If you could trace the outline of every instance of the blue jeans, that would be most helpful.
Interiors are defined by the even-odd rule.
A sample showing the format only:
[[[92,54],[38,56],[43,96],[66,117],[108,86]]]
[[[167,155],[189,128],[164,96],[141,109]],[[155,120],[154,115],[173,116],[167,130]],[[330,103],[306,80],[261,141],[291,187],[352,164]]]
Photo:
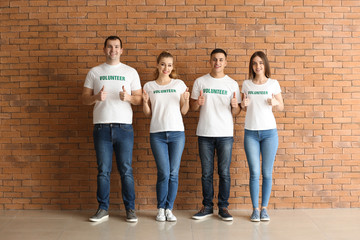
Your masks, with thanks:
[[[97,199],[99,203],[99,208],[106,210],[108,210],[109,206],[110,184],[110,174],[112,170],[112,164],[113,150],[115,153],[117,167],[121,177],[122,195],[124,204],[126,209],[135,209],[135,195],[133,174],[132,165],[132,156],[134,139],[133,128],[131,124],[95,124],[94,126],[93,135],[98,167],[97,184]]]
[[[277,129],[263,130],[256,131],[252,130],[245,130],[244,139],[244,147],[249,167],[250,173],[250,179],[249,181],[251,198],[254,209],[259,207],[259,189],[260,167],[260,153],[262,157],[262,207],[267,207],[270,199],[272,184],[272,175],[273,167],[278,146],[278,138]]]
[[[178,176],[180,165],[182,155],[185,144],[185,135],[184,131],[168,131],[166,132],[150,133],[150,141],[151,147],[155,160],[157,167],[157,182],[156,186],[157,200],[158,201],[157,206],[159,208],[169,209],[173,209],[174,202],[176,198],[178,187]]]
[[[199,155],[201,160],[202,172],[202,181],[203,205],[207,207],[213,207],[213,198],[214,194],[213,179],[214,165],[215,149],[217,154],[218,164],[219,183],[218,202],[218,208],[228,207],[229,203],[228,202],[230,191],[230,168],[232,153],[233,141],[234,141],[233,137],[203,137],[199,136],[198,139],[199,151]]]

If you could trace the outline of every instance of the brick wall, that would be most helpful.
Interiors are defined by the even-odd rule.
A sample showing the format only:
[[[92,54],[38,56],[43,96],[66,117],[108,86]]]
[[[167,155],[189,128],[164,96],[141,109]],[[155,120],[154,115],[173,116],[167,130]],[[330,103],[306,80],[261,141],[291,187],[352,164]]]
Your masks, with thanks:
[[[274,184],[269,208],[317,208],[360,207],[360,134],[359,129],[360,111],[360,1],[356,0],[161,0],[10,0],[1,0],[0,5],[1,52],[0,57],[0,209],[96,209],[96,164],[92,138],[92,107],[82,105],[80,100],[84,79],[90,68],[103,62],[102,43],[108,35],[119,35],[124,41],[123,62],[137,68],[143,84],[152,79],[156,56],[163,50],[169,50],[175,57],[175,62],[182,79],[192,88],[194,79],[210,71],[207,62],[210,51],[216,47],[225,48],[229,53],[227,73],[241,85],[246,78],[249,57],[256,50],[265,50],[271,62],[273,77],[279,80],[285,101],[285,110],[276,114],[279,132],[279,148],[274,169]],[[156,169],[149,143],[149,119],[144,117],[140,106],[136,106],[134,117],[135,140],[133,164],[136,184],[136,205],[139,210],[156,208],[155,184],[156,180]],[[175,205],[175,209],[197,209],[201,204],[201,174],[195,132],[199,112],[190,112],[184,119],[187,138],[180,171],[178,196]],[[243,147],[244,112],[236,119],[233,158],[231,168],[232,180],[230,209],[251,209],[248,181],[249,175]],[[119,174],[114,170],[111,180],[111,209],[122,209]]]

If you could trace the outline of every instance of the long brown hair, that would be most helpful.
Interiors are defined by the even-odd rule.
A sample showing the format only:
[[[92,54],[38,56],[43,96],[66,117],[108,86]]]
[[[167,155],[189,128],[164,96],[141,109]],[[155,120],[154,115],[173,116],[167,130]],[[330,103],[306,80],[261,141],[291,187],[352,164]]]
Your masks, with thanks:
[[[174,59],[173,58],[172,54],[166,51],[163,51],[157,58],[157,64],[159,64],[162,58],[170,58]],[[180,76],[177,73],[175,68],[173,64],[173,69],[169,76],[173,79],[176,79]],[[159,76],[159,72],[157,68],[156,69],[154,75],[154,79],[156,80]]]
[[[255,73],[253,70],[252,63],[254,58],[258,56],[259,57],[261,58],[264,64],[265,68],[265,75],[268,79],[271,75],[270,70],[270,65],[267,57],[265,53],[261,51],[254,52],[250,59],[249,66],[249,79],[254,79],[256,74]]]

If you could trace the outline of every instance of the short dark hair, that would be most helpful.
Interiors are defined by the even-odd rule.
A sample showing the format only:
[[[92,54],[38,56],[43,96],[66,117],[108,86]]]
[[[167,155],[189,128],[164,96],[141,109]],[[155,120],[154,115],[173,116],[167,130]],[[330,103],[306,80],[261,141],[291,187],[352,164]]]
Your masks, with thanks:
[[[224,57],[227,58],[227,52],[226,54],[225,50],[218,48],[215,49],[211,52],[210,57],[217,53],[222,53],[226,56]]]
[[[110,36],[108,37],[107,37],[104,43],[104,47],[105,49],[107,45],[107,41],[110,40],[119,40],[120,42],[120,48],[122,48],[122,43],[121,39],[117,36]]]
[[[255,73],[253,70],[252,63],[254,58],[258,56],[259,57],[261,58],[264,64],[265,68],[265,75],[268,79],[271,75],[270,69],[270,65],[267,57],[265,53],[261,51],[257,51],[251,56],[249,64],[249,77],[250,79],[254,79],[256,74]]]

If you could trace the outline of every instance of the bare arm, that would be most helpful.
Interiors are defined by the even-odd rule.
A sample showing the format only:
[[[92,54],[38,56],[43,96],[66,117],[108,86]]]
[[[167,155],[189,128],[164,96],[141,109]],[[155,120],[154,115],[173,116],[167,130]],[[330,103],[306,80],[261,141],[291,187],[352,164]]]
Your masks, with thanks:
[[[85,105],[91,105],[97,102],[98,101],[105,101],[107,92],[105,92],[104,87],[103,85],[103,87],[99,92],[98,94],[94,94],[93,89],[92,89],[85,87],[83,88],[82,97],[82,103]]]

